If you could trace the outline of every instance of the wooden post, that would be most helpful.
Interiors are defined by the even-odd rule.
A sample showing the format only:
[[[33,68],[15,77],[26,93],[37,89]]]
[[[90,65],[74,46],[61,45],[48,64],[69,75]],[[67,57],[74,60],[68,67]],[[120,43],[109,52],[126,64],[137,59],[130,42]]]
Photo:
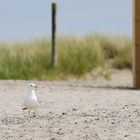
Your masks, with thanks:
[[[57,9],[56,4],[54,1],[52,4],[52,54],[51,58],[52,56],[51,60],[52,66],[55,67],[57,66],[57,58],[56,45],[56,9],[57,11],[56,7]]]
[[[136,88],[140,88],[140,0],[133,0],[133,87]]]

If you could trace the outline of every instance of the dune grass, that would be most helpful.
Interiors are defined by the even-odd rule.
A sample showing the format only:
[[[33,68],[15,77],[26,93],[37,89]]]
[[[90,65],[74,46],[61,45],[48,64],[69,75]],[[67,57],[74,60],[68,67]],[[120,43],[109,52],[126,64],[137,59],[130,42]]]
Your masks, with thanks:
[[[29,79],[48,80],[67,79],[71,77],[75,77],[79,78],[85,74],[90,72],[99,67],[103,67],[111,60],[112,67],[120,69],[127,68],[131,68],[132,64],[131,62],[132,58],[131,40],[127,37],[121,36],[117,36],[111,37],[101,34],[91,34],[93,35],[88,35],[82,38],[70,36],[58,38],[57,43],[57,49],[58,61],[57,68],[53,68],[51,65],[51,42],[49,39],[45,39],[24,43],[16,43],[12,44],[8,43],[0,43],[0,79]]]

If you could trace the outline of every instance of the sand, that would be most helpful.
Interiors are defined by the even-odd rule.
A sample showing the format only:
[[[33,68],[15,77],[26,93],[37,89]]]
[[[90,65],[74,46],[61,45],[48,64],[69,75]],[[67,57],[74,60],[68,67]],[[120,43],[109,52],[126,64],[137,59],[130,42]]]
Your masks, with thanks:
[[[0,83],[0,140],[140,140],[140,90],[132,90],[132,79],[131,72],[127,70],[122,71],[113,73],[112,80],[108,81],[103,79],[99,79],[95,81],[71,81],[67,82],[63,81],[46,82],[40,81],[33,81],[39,88],[37,91],[37,95],[39,99],[40,105],[37,116],[35,117],[29,117],[27,112],[23,113],[22,108],[23,99],[27,91],[27,85],[32,81],[9,80],[1,80]]]

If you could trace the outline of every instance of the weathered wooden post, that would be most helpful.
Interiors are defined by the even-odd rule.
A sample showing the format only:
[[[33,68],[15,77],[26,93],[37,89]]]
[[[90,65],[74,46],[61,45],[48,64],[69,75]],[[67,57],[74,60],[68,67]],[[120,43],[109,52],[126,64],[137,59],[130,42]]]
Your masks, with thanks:
[[[140,88],[140,0],[133,0],[133,87],[136,88]]]
[[[53,2],[52,5],[52,51],[51,49],[52,53],[52,54],[51,58],[52,56],[51,60],[52,66],[55,67],[57,66],[57,59],[56,44],[56,15],[57,7],[55,2]]]

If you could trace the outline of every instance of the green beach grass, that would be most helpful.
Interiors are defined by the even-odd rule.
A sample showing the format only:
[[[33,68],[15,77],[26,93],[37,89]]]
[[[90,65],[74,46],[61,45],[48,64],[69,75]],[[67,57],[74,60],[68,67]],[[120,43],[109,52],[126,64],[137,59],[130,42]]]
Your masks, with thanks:
[[[87,73],[89,73],[95,69],[99,67],[104,68],[107,63],[111,61],[111,67],[119,69],[128,68],[132,68],[132,56],[131,39],[127,37],[123,36],[115,36],[111,37],[106,35],[100,34],[92,34],[84,37],[78,38],[80,37],[69,36],[61,37],[57,39],[57,53],[58,59],[57,68],[53,68],[51,65],[51,41],[48,39],[44,39],[36,40],[24,43],[0,43],[0,79],[24,79],[29,80],[27,79],[48,80],[61,80],[59,79],[65,80],[71,78],[69,77],[74,77],[79,78]]]

